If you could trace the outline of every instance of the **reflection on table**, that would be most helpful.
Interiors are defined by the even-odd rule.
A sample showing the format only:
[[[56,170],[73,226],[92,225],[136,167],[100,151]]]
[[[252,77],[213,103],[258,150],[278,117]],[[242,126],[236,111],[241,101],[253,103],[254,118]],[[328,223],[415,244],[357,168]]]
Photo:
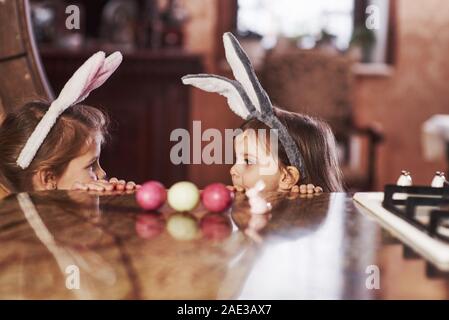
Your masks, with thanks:
[[[144,212],[137,205],[132,194],[97,195],[88,193],[57,191],[12,195],[0,202],[0,298],[77,299],[284,299],[322,298],[329,299],[354,298],[364,299],[383,298],[448,298],[448,275],[430,273],[431,267],[418,257],[411,258],[403,253],[402,245],[384,231],[372,220],[354,207],[351,195],[342,193],[309,196],[273,194],[266,195],[274,209],[267,215],[250,215],[247,198],[242,194],[237,194],[233,208],[221,214],[207,212],[202,206],[190,213],[176,213],[166,205],[158,212]],[[380,273],[380,290],[369,289],[367,282],[371,265],[379,266]]]

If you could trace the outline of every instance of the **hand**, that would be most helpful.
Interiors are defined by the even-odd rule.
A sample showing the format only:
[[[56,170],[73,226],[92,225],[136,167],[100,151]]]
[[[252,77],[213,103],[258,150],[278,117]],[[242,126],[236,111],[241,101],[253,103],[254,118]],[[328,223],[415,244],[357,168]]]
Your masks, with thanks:
[[[110,179],[109,178],[109,183],[114,185],[116,187],[112,190],[123,191],[132,191],[137,190],[142,186],[138,184],[137,185],[134,181],[130,181],[126,182],[125,180],[120,180],[114,177]],[[104,180],[100,180],[106,182],[108,182]]]
[[[124,180],[120,180],[116,178],[112,178],[108,181],[103,179],[101,180],[92,181],[87,183],[83,183],[77,182],[72,186],[72,190],[93,191],[103,192],[106,191],[133,191],[138,189],[141,187],[132,181],[127,182]]]
[[[303,194],[318,194],[323,192],[323,190],[322,188],[318,186],[314,186],[313,184],[306,184],[308,185],[303,184],[299,186],[295,185],[291,190],[293,192]]]
[[[246,190],[242,187],[238,186],[229,185],[227,186],[228,190],[229,190],[233,192],[243,192]]]

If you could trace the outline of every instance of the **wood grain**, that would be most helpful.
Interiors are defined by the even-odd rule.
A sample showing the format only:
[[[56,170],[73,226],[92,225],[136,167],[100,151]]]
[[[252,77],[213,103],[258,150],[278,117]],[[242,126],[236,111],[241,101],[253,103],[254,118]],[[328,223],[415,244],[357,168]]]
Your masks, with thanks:
[[[43,71],[37,51],[32,30],[28,0],[11,0],[7,1],[0,1],[0,19],[1,23],[0,34],[0,122],[4,116],[4,114],[22,106],[24,103],[34,99],[49,99],[51,95],[44,71]]]
[[[350,194],[321,194],[307,199],[297,195],[275,194],[266,195],[274,207],[269,216],[250,216],[248,203],[244,195],[238,193],[231,211],[221,214],[210,214],[200,206],[193,213],[181,213],[185,218],[195,221],[199,231],[194,239],[187,241],[176,240],[165,227],[175,214],[167,205],[158,212],[144,212],[136,205],[133,194],[98,195],[80,192],[55,191],[29,194],[36,213],[21,209],[16,195],[11,195],[0,202],[0,298],[27,299],[225,299],[249,298],[278,299],[325,298],[336,299],[347,298],[370,299],[395,298],[448,298],[448,276],[439,274],[418,257],[405,254],[402,245],[373,221],[355,208]],[[380,268],[380,290],[368,290],[365,285],[367,277],[366,268],[374,264]],[[80,290],[69,290],[66,286],[67,275],[65,268],[72,264],[78,266],[80,271]],[[152,232],[142,239],[142,220],[150,222]]]

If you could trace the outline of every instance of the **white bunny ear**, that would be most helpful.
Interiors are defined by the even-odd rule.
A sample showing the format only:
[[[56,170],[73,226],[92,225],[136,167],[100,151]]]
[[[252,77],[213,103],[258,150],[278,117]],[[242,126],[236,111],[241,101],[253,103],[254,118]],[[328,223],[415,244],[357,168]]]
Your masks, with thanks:
[[[56,100],[51,104],[50,109],[52,109],[60,114],[66,109],[77,102],[85,93],[91,83],[95,78],[105,61],[105,53],[101,51],[93,55],[79,68],[76,71],[64,86]]]
[[[101,51],[91,56],[73,75],[64,86],[56,100],[52,102],[49,109],[38,124],[22,150],[17,160],[17,165],[24,169],[28,167],[34,157],[59,116],[69,107],[85,98],[93,90],[103,83],[119,65],[121,61],[121,54],[113,54],[110,60],[105,61],[105,53]]]
[[[228,104],[233,112],[245,120],[249,119],[250,115],[255,112],[255,109],[240,83],[217,75],[201,74],[189,75],[182,77],[182,82],[187,85],[191,85],[208,92],[218,93],[227,98]]]
[[[79,103],[87,98],[91,91],[92,91],[99,87],[112,75],[122,62],[123,58],[122,54],[117,51],[105,58],[103,64],[99,70],[98,70],[96,75],[90,81],[84,91],[82,95],[75,103],[75,104]]]
[[[253,67],[247,55],[236,38],[232,33],[228,32],[223,35],[223,39],[226,57],[227,60],[233,72],[235,79],[241,83],[252,103],[259,112],[264,113],[268,113],[272,111],[272,104],[267,94],[262,87],[256,75]]]

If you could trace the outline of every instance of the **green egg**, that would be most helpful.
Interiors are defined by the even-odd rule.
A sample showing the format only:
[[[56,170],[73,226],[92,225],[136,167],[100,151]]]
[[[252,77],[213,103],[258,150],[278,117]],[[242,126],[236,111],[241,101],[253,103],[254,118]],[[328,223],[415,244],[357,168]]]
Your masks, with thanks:
[[[174,184],[169,190],[167,195],[167,199],[169,204],[174,210],[179,211],[189,211],[194,209],[198,204],[200,198],[200,194],[198,188],[193,183],[186,181],[182,181],[184,182],[179,182]]]

